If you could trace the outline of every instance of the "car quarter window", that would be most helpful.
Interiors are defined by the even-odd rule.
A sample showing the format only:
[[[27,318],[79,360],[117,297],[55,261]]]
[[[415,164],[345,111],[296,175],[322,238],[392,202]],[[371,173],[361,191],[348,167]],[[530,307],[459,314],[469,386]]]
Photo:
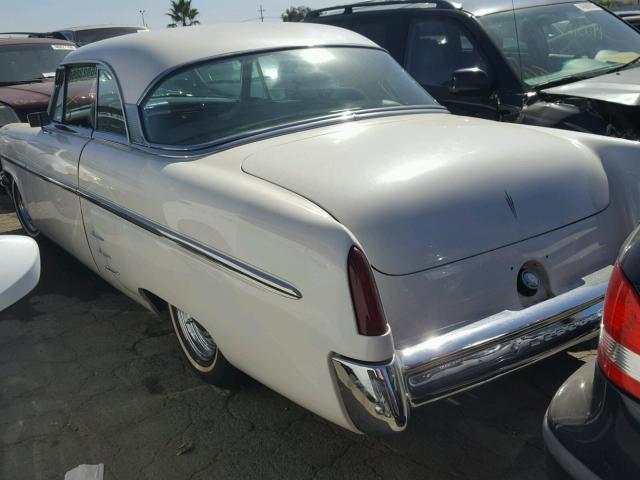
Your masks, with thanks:
[[[435,96],[447,92],[454,72],[459,69],[477,67],[490,74],[488,70],[488,63],[478,47],[477,43],[461,23],[453,19],[437,17],[414,20],[410,26],[406,57],[406,67],[409,73],[423,86],[428,90],[431,88]]]
[[[209,61],[171,74],[157,85],[142,104],[142,118],[147,140],[156,144],[182,146],[201,145],[305,120],[341,115],[345,112],[411,105],[434,105],[435,101],[408,76],[388,54],[380,50],[367,48],[329,47],[296,49],[245,55],[231,59]]]
[[[64,123],[70,125],[87,128],[94,128],[94,104],[96,96],[97,82],[97,69],[95,65],[75,65],[67,67],[66,80],[66,94],[64,108]]]
[[[51,109],[50,116],[53,121],[58,122],[62,122],[63,116],[64,94],[64,86],[65,68],[58,68],[56,72],[55,80],[55,84],[54,99],[51,105]]]
[[[125,118],[123,112],[121,99],[117,83],[113,75],[107,70],[100,68],[99,73],[97,109],[96,122],[96,130],[118,135],[126,136]]]

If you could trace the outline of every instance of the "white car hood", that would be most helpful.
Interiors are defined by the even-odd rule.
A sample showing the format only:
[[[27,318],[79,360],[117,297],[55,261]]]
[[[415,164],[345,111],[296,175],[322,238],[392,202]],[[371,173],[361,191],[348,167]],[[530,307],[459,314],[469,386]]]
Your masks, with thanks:
[[[314,130],[303,138],[263,149],[247,157],[242,165],[244,171],[304,196],[322,207],[350,230],[362,245],[375,269],[388,274],[399,275],[415,272],[483,253],[557,229],[590,216],[606,208],[609,202],[608,180],[598,157],[579,142],[561,137],[563,132],[480,120],[439,113],[347,122],[320,134]]]

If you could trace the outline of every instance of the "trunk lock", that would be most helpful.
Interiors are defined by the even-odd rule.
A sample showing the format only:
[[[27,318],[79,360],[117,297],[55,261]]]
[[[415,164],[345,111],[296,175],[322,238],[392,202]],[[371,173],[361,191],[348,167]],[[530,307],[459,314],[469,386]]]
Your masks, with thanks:
[[[540,286],[540,279],[536,272],[526,269],[521,269],[518,278],[518,291],[521,295],[528,296],[532,296],[536,294]]]
[[[520,269],[517,276],[517,289],[522,305],[527,307],[549,298],[549,282],[545,271],[543,267],[540,263],[533,261],[528,261]]]

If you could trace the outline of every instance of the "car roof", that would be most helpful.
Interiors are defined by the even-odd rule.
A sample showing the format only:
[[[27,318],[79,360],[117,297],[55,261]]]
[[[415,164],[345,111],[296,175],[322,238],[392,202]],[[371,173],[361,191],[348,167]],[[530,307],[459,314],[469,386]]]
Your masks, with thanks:
[[[46,38],[20,37],[2,37],[3,33],[0,33],[0,46],[9,45],[32,44],[43,44],[70,45],[75,46],[75,44],[69,41],[65,40],[61,40],[53,38]]]
[[[304,23],[261,23],[220,24],[209,26],[185,27],[153,31],[144,34],[115,37],[89,44],[72,52],[63,60],[62,64],[101,62],[112,68],[119,81],[125,103],[135,104],[154,80],[168,71],[178,67],[215,57],[269,50],[317,46],[356,46],[381,48],[370,40],[354,32],[332,26]]]
[[[420,1],[375,1],[341,5],[315,10],[309,13],[309,18],[317,18],[319,12],[328,12],[356,6],[359,8],[353,13],[374,11],[377,9],[388,12],[389,9],[403,9],[437,8],[462,10],[470,13],[476,16],[481,16],[494,13],[516,9],[565,3],[577,3],[576,0],[572,1],[560,0],[439,0],[419,2]],[[578,3],[588,1],[586,0],[578,0]]]

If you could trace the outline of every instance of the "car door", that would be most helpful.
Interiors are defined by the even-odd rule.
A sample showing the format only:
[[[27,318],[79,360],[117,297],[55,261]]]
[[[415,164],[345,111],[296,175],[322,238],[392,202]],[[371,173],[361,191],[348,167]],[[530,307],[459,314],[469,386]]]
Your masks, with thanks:
[[[95,127],[92,140],[82,152],[79,171],[79,188],[81,195],[81,206],[88,242],[100,274],[113,285],[131,295],[136,296],[131,283],[132,271],[136,268],[129,258],[129,248],[123,230],[123,219],[112,212],[109,207],[120,190],[114,179],[126,183],[133,181],[120,166],[121,162],[130,163],[131,155],[123,107],[116,78],[110,70],[99,65],[96,104]]]
[[[454,72],[461,69],[478,68],[486,72],[491,86],[493,74],[491,67],[477,40],[459,20],[448,16],[432,14],[413,18],[409,25],[404,65],[406,70],[440,103],[447,107],[452,113],[491,119],[497,119],[497,105],[490,89],[480,92],[450,93]]]
[[[95,269],[95,265],[87,244],[77,192],[78,180],[78,166],[81,153],[91,138],[93,121],[92,116],[96,85],[96,65],[73,65],[57,70],[55,91],[51,111],[51,122],[43,127],[29,142],[25,162],[36,175],[28,175],[23,185],[23,195],[34,223],[46,235],[71,253],[88,266]]]

